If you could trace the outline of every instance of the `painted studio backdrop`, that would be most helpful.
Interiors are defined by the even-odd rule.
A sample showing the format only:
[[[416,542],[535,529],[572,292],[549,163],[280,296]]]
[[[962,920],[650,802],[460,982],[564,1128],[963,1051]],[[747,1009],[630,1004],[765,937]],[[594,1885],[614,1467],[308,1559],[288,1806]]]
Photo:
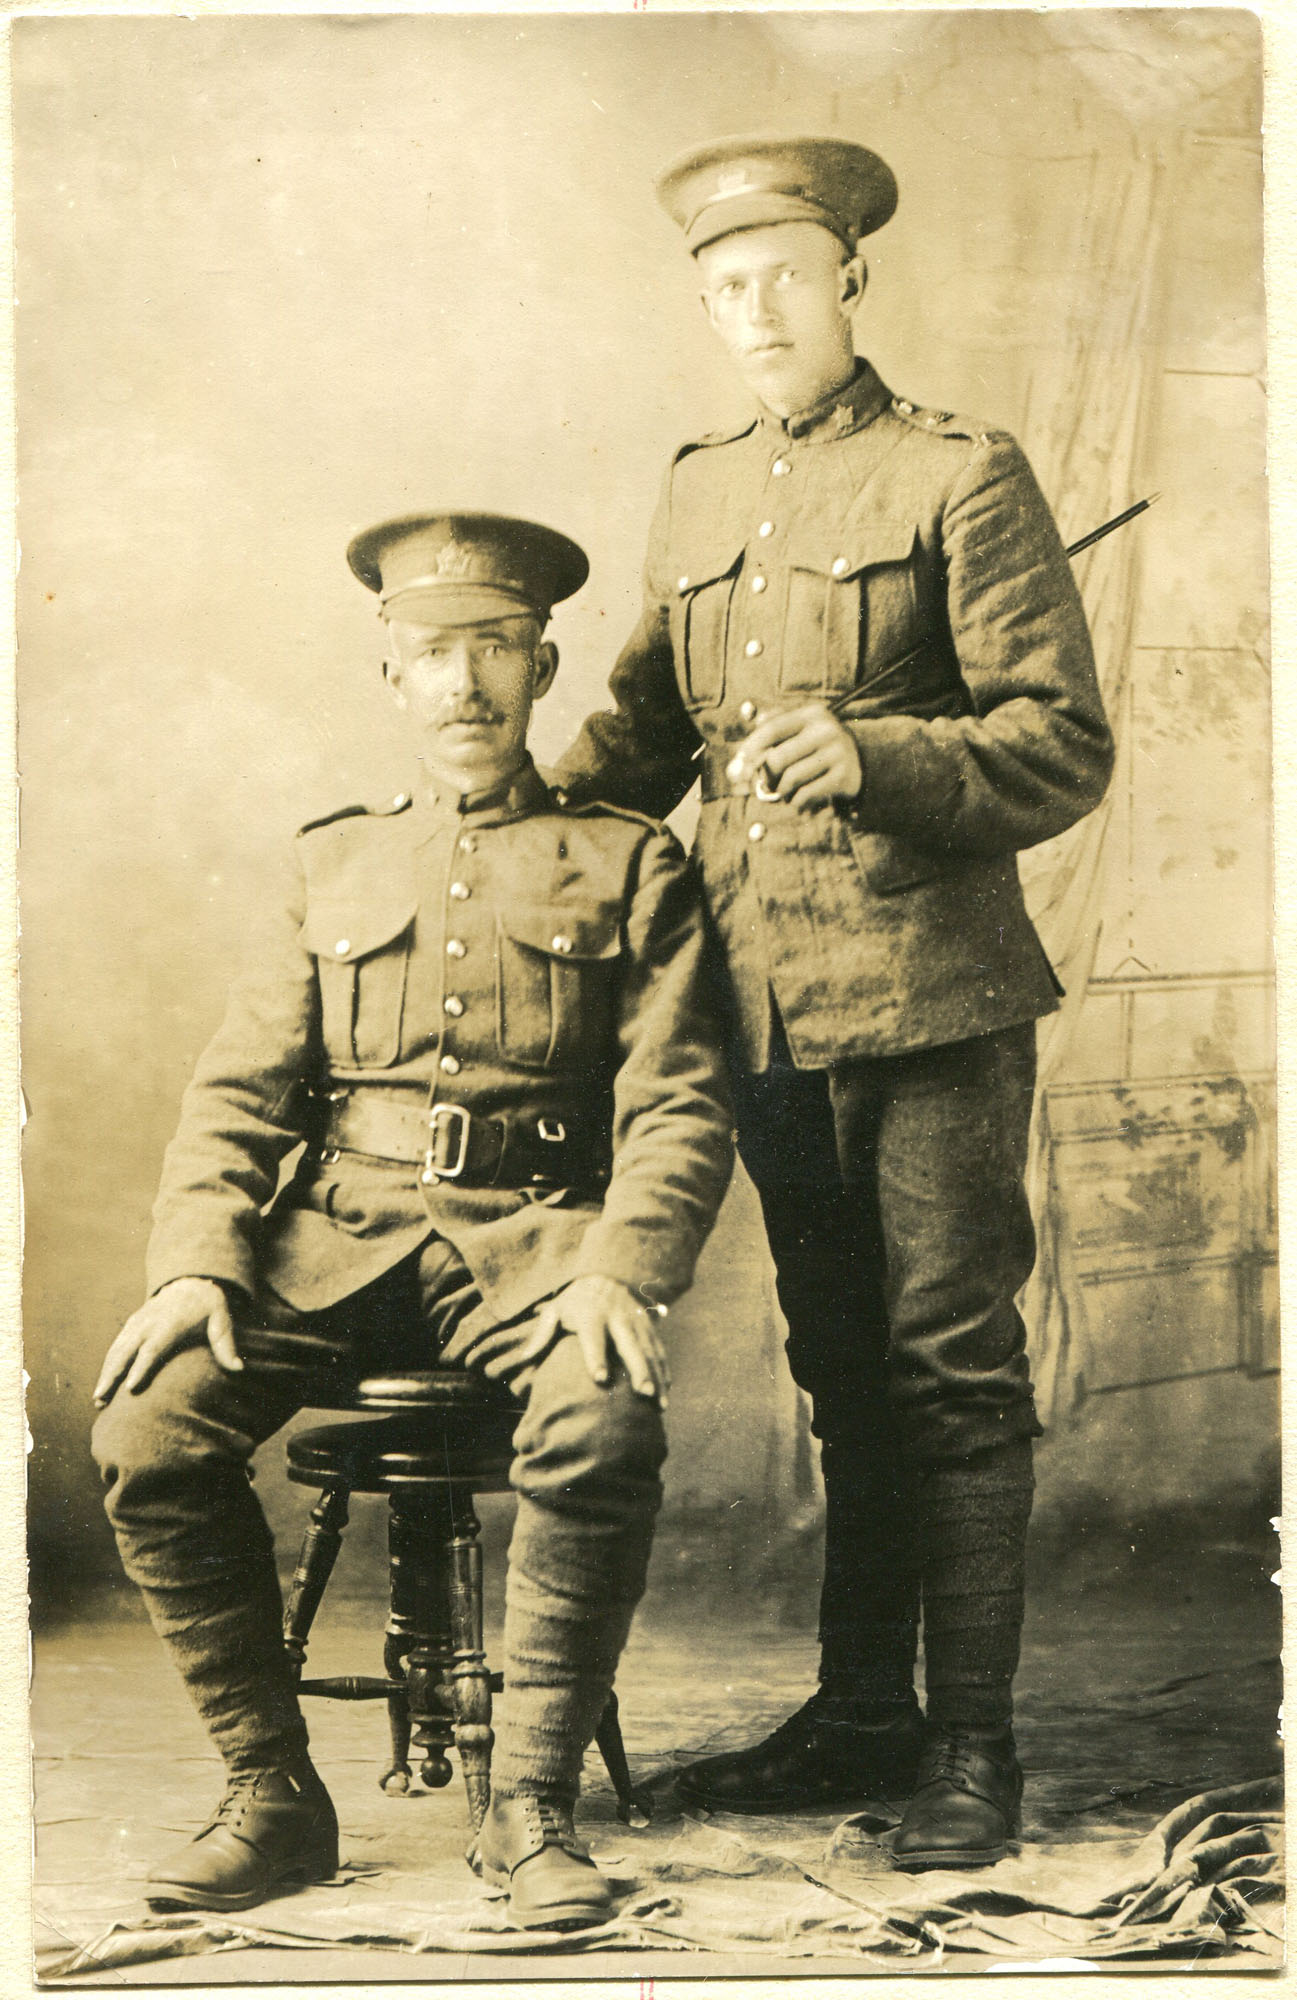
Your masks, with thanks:
[[[1242,12],[24,20],[17,31],[22,736],[28,1340],[36,1594],[53,1608],[118,1574],[87,1450],[90,1387],[111,1334],[138,1302],[150,1202],[182,1089],[256,919],[263,863],[305,818],[410,782],[379,674],[380,630],[342,555],[353,529],[388,514],[456,502],[547,519],[589,550],[591,583],[555,620],[561,675],[538,715],[539,755],[556,755],[592,706],[635,616],[648,518],[672,448],[745,408],[699,309],[691,267],[651,191],[660,164],[704,135],[754,129],[837,131],[877,147],[898,173],[899,214],[868,246],[870,279],[856,340],[899,395],[1010,427],[1024,443],[1069,541],[1153,490],[1156,506],[1077,562],[1121,754],[1108,803],[1070,837],[1025,857],[1031,903],[1070,997],[1042,1034],[1043,1088],[1032,1177],[1042,1259],[1029,1301],[1043,1416],[1038,1533],[1075,1521],[1140,1522],[1182,1505],[1267,1507],[1276,1433],[1259,49],[1256,23]],[[781,1360],[782,1335],[751,1191],[739,1178],[691,1296],[673,1317],[672,1453],[654,1589],[736,1581],[790,1618],[814,1604],[815,1454]],[[356,1522],[338,1587],[382,1587],[377,1523]],[[287,1549],[301,1511],[269,1446],[258,1478]]]

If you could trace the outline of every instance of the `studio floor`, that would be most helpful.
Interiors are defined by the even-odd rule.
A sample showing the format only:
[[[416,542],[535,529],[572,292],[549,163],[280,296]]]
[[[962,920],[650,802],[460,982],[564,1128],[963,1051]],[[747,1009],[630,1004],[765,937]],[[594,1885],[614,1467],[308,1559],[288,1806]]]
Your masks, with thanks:
[[[1227,1834],[1223,1887],[1198,1863],[1193,1900],[1143,1897],[1170,1925],[1109,1920],[1118,1902],[1128,1915],[1156,1826],[1185,1800],[1278,1771],[1279,1633],[1273,1550],[1246,1539],[1115,1542],[1083,1538],[1038,1553],[1019,1687],[1019,1745],[1028,1776],[1022,1850],[978,1876],[905,1877],[892,1870],[885,1849],[891,1801],[795,1820],[682,1817],[661,1781],[658,1814],[644,1831],[622,1828],[605,1774],[592,1754],[578,1823],[625,1895],[625,1920],[593,1939],[522,1939],[478,1890],[462,1859],[468,1830],[462,1789],[390,1799],[376,1785],[388,1744],[381,1707],[313,1703],[314,1754],[339,1806],[344,1864],[338,1881],[208,1927],[189,1918],[168,1935],[143,1927],[142,1880],[152,1860],[198,1826],[220,1792],[220,1773],[151,1633],[123,1595],[92,1620],[54,1623],[37,1636],[33,1707],[36,1780],[38,1945],[45,1977],[84,1986],[355,1982],[740,1974],[983,1971],[997,1964],[1138,1963],[1142,1969],[1274,1968],[1281,1911],[1248,1828],[1275,1814],[1217,1811],[1208,1831]],[[816,1650],[807,1632],[771,1629],[760,1609],[696,1591],[653,1594],[642,1612],[618,1678],[625,1737],[637,1782],[700,1752],[738,1745],[777,1721],[809,1691]],[[312,1672],[374,1671],[383,1610],[353,1602],[326,1608],[311,1653]]]

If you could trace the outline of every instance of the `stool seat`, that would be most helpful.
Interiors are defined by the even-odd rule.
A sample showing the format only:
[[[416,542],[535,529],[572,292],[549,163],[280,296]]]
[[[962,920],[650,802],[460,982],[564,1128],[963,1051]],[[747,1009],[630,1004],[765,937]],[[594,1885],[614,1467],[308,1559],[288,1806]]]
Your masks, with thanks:
[[[364,1377],[357,1382],[346,1407],[365,1412],[417,1410],[430,1416],[443,1412],[454,1412],[457,1418],[472,1411],[498,1411],[516,1423],[521,1409],[504,1385],[464,1369],[444,1368]]]
[[[479,1492],[507,1492],[517,1407],[464,1409],[453,1413],[453,1423],[433,1409],[414,1415],[315,1427],[288,1440],[287,1469],[291,1482],[318,1487],[335,1483],[366,1494],[389,1493],[399,1488],[433,1489],[460,1486]]]

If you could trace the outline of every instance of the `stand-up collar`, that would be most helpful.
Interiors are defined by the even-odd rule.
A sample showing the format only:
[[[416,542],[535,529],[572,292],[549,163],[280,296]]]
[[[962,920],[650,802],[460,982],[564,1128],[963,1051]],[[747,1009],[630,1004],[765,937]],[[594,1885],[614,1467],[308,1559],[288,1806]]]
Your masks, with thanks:
[[[549,794],[529,755],[524,762],[506,782],[488,792],[466,796],[429,780],[415,796],[415,812],[430,824],[454,821],[472,825],[495,824],[527,815],[548,802]]]
[[[762,407],[761,424],[791,439],[816,442],[832,440],[862,427],[874,419],[891,400],[890,392],[867,360],[857,357],[854,377],[829,396],[805,410],[785,419]]]

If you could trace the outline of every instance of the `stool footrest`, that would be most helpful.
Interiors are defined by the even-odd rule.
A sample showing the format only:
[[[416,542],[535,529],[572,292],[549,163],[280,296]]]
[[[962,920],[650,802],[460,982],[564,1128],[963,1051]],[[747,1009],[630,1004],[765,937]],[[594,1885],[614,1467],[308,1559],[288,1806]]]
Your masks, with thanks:
[[[297,1689],[298,1695],[313,1695],[352,1701],[388,1698],[403,1695],[408,1691],[403,1681],[382,1679],[370,1676],[343,1676],[339,1677],[308,1680],[300,1682]]]

